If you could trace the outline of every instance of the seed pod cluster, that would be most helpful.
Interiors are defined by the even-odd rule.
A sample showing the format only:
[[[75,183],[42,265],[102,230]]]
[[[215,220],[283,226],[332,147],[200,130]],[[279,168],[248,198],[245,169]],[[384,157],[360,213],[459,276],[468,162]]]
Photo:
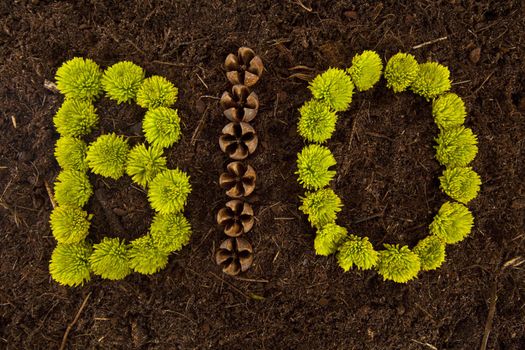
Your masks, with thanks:
[[[263,64],[261,58],[255,54],[252,49],[245,47],[240,47],[237,54],[230,53],[226,58],[225,65],[227,79],[232,85],[231,91],[225,91],[221,96],[220,105],[228,122],[224,127],[219,138],[220,149],[232,160],[226,167],[226,171],[220,175],[219,181],[220,187],[224,189],[226,195],[231,199],[217,212],[216,221],[228,238],[221,243],[215,255],[216,263],[221,267],[223,272],[230,275],[236,275],[249,269],[253,262],[253,248],[244,235],[250,231],[254,224],[254,209],[245,199],[255,190],[256,180],[256,173],[253,167],[244,162],[255,151],[258,145],[258,137],[256,131],[250,123],[255,119],[259,108],[259,100],[257,94],[249,89],[257,83],[263,73]]]

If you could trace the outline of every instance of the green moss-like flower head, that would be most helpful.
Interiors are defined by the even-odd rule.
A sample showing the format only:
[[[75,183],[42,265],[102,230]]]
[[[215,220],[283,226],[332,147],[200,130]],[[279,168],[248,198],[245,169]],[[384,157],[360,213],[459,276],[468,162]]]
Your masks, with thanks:
[[[418,255],[420,260],[421,266],[421,270],[427,271],[436,269],[441,266],[445,259],[445,243],[436,236],[431,235],[425,238],[418,243],[413,250],[414,253]]]
[[[189,243],[191,235],[191,227],[189,222],[182,213],[161,214],[157,212],[150,227],[150,233],[154,243],[161,250],[169,253],[180,250],[185,245]]]
[[[160,107],[170,107],[176,102],[178,90],[172,83],[162,76],[153,76],[144,80],[137,93],[137,102],[139,106],[149,109]]]
[[[330,138],[335,130],[337,119],[336,113],[332,111],[327,103],[319,100],[310,100],[301,107],[299,111],[301,116],[298,123],[298,131],[301,136],[308,141],[311,142],[323,143]]]
[[[113,280],[121,280],[131,273],[129,253],[129,248],[125,243],[118,238],[112,238],[104,237],[101,242],[93,246],[94,250],[89,259],[90,266],[94,274],[99,275],[103,278]]]
[[[451,202],[445,202],[441,207],[429,227],[432,234],[435,235],[448,244],[453,244],[464,240],[466,236],[468,236],[473,226],[474,221],[474,217],[467,207],[459,203]]]
[[[354,87],[350,77],[346,74],[344,70],[335,68],[331,68],[323,73],[315,77],[313,81],[310,83],[309,87],[315,99],[321,100],[329,105],[334,111],[343,111],[347,109],[352,100],[352,96]]]
[[[384,280],[391,280],[398,283],[405,283],[416,277],[421,268],[421,264],[418,255],[411,251],[407,246],[399,247],[399,245],[384,244],[385,249],[379,252],[379,259],[377,267],[379,274],[382,275]]]
[[[73,286],[81,285],[85,282],[90,280],[89,257],[92,251],[92,247],[84,241],[72,244],[58,244],[52,254],[50,262],[50,273],[53,279],[62,285]]]
[[[56,114],[53,119],[54,124],[58,132],[63,136],[80,137],[89,134],[96,126],[98,122],[98,116],[96,113],[96,109],[90,101],[85,101],[73,99],[66,99]]]
[[[389,59],[385,68],[384,76],[387,82],[387,87],[392,89],[396,93],[404,91],[413,83],[417,76],[419,71],[419,66],[414,56],[406,53],[397,53]]]
[[[317,230],[316,236],[314,242],[314,247],[317,255],[327,256],[331,254],[335,253],[338,247],[347,235],[347,229],[334,223],[329,223],[322,227],[321,229]]]
[[[63,170],[58,176],[54,186],[55,198],[56,202],[60,205],[73,205],[81,207],[86,204],[93,192],[88,176],[83,172],[71,170]]]
[[[337,258],[339,265],[345,272],[352,268],[354,264],[358,269],[370,269],[377,264],[379,257],[378,251],[374,250],[373,246],[369,241],[367,237],[360,237],[353,235],[349,235],[347,240],[340,245],[338,255],[337,253]]]
[[[166,159],[162,154],[162,149],[154,146],[148,147],[143,144],[138,144],[130,150],[128,157],[126,170],[127,174],[131,177],[134,182],[144,187],[159,173],[167,169],[166,163]]]
[[[446,93],[434,100],[432,104],[432,113],[435,122],[440,129],[445,129],[461,125],[464,123],[466,115],[466,109],[463,100],[457,95],[453,93]]]
[[[151,181],[148,192],[148,198],[153,209],[162,214],[168,214],[182,211],[188,196],[191,191],[191,186],[189,182],[189,176],[184,172],[178,169],[174,169],[172,170],[166,170],[160,173]]]
[[[66,136],[58,139],[56,143],[55,148],[54,154],[60,167],[66,170],[75,170],[84,172],[87,171],[87,167],[86,156],[87,146],[84,141],[76,138]]]
[[[436,139],[437,146],[435,146],[436,152],[436,159],[443,165],[449,167],[460,167],[468,165],[475,157],[478,151],[477,142],[477,138],[470,128],[466,128],[462,126],[458,126],[442,130]]]
[[[330,150],[326,147],[315,144],[311,144],[303,148],[303,150],[298,155],[297,164],[298,170],[294,173],[298,174],[298,181],[307,189],[312,189],[316,190],[328,185],[335,175],[335,171],[328,169],[336,164],[336,161]]]
[[[59,67],[56,73],[56,83],[58,90],[68,98],[72,98],[90,100],[99,96],[101,91],[101,82],[102,72],[100,68],[95,62],[90,59],[77,57],[65,62]]]
[[[118,104],[132,100],[136,98],[137,92],[141,85],[145,77],[145,73],[143,69],[134,63],[127,61],[121,61],[107,68],[102,78],[102,86],[105,91],[107,96],[112,100],[116,100]]]
[[[126,165],[127,158],[129,151],[129,146],[122,136],[111,133],[112,134],[103,135],[97,138],[94,142],[89,145],[86,158],[89,166],[94,173],[97,174],[115,179],[119,178],[124,174]]]
[[[453,199],[462,203],[466,204],[477,196],[481,184],[481,180],[478,174],[469,167],[458,167],[444,170],[443,175],[439,178],[442,190]]]
[[[450,72],[448,68],[436,62],[428,62],[419,65],[419,71],[417,76],[411,86],[413,92],[422,96],[428,100],[435,98],[447,91],[451,88],[451,83],[449,78]]]
[[[306,195],[302,200],[302,205],[298,208],[306,215],[308,215],[308,219],[312,226],[317,228],[321,228],[327,224],[335,221],[337,213],[341,210],[342,204],[340,199],[332,189],[328,188],[324,188],[314,192],[307,192]]]
[[[355,86],[360,91],[365,91],[373,87],[379,80],[381,76],[383,66],[381,58],[375,51],[366,50],[359,54],[355,55],[352,60],[352,66],[347,71],[349,75],[350,75]]]
[[[131,241],[131,247],[129,251],[130,263],[130,267],[135,271],[142,274],[154,274],[167,266],[169,253],[159,249],[155,244],[150,234]]]
[[[160,147],[169,147],[178,141],[181,136],[180,119],[177,110],[165,107],[159,107],[157,108],[148,110],[143,121],[143,130],[147,141],[151,144]]]
[[[83,240],[89,234],[90,223],[88,213],[76,206],[65,205],[56,207],[52,212],[50,216],[50,224],[52,233],[56,240],[60,243],[68,244],[72,243],[76,243]]]

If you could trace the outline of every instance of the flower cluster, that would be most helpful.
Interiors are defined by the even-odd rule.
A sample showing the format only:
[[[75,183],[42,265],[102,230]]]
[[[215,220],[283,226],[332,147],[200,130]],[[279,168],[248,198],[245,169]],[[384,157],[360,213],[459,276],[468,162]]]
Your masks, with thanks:
[[[166,78],[156,76],[146,79],[144,70],[131,62],[119,62],[109,67],[103,73],[96,63],[88,59],[74,58],[61,66],[56,72],[57,88],[67,97],[54,118],[55,127],[61,136],[55,146],[55,158],[62,169],[55,184],[55,199],[59,206],[54,208],[50,216],[51,231],[58,243],[52,255],[50,263],[50,275],[61,284],[71,286],[81,285],[90,279],[92,273],[106,279],[115,280],[123,279],[133,271],[145,274],[155,273],[166,266],[170,253],[179,250],[190,241],[191,226],[182,213],[191,188],[188,175],[180,170],[168,170],[162,148],[171,146],[180,139],[180,120],[177,111],[169,108],[176,100],[177,90]],[[87,174],[88,170],[97,175],[117,179],[126,173],[137,183],[145,188],[149,187],[148,196],[157,213],[151,225],[149,233],[127,244],[123,239],[105,237],[101,242],[92,245],[87,241],[92,215],[81,208],[88,203],[93,191]],[[91,133],[98,123],[98,116],[93,103],[102,92],[102,88],[108,98],[119,104],[134,101],[148,109],[144,120],[146,139],[151,145],[138,144],[130,150],[126,139],[113,133],[102,135],[88,145],[80,138]]]
[[[384,249],[377,252],[367,238],[347,233],[347,229],[336,224],[337,214],[341,209],[342,201],[329,186],[336,173],[330,169],[337,161],[328,148],[320,145],[329,140],[335,130],[338,117],[336,113],[347,110],[351,102],[354,87],[359,91],[365,91],[373,87],[381,78],[383,65],[380,56],[371,50],[354,56],[351,67],[346,70],[331,68],[314,78],[309,87],[314,97],[299,109],[298,133],[307,141],[313,143],[304,147],[297,157],[297,168],[298,182],[309,192],[301,199],[302,203],[299,209],[306,214],[311,225],[317,230],[314,245],[317,255],[328,255],[336,253],[339,265],[345,272],[355,266],[359,269],[375,269],[384,279],[400,283],[405,283],[417,277],[420,270],[434,270],[444,263],[446,244],[458,243],[469,234],[473,225],[473,217],[465,204],[476,197],[481,183],[479,176],[468,166],[478,153],[477,138],[470,128],[463,127],[466,115],[465,104],[455,93],[446,93],[451,87],[448,68],[436,62],[418,63],[413,55],[401,53],[392,56],[385,66],[384,75],[387,87],[398,93],[408,89],[428,100],[432,100],[432,114],[441,134],[436,138],[436,158],[446,169],[440,179],[442,191],[458,202],[445,202],[430,226],[430,235],[418,242],[412,250],[407,246],[384,244]]]

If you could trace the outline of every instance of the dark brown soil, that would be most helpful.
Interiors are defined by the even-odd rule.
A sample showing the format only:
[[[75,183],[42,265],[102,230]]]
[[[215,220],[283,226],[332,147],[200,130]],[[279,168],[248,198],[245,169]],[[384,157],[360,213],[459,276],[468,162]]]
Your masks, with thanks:
[[[525,62],[525,5],[519,1],[397,1],[393,2],[291,0],[287,1],[90,1],[88,6],[70,1],[1,1],[0,7],[0,262],[0,349],[56,349],[87,294],[91,295],[68,339],[68,349],[474,349],[481,347],[483,337],[488,335],[488,349],[525,349],[525,271],[518,258],[525,258]],[[313,231],[297,209],[300,190],[293,174],[296,154],[303,145],[296,133],[297,108],[309,97],[306,82],[290,75],[297,73],[312,75],[331,66],[348,67],[354,54],[365,49],[375,49],[385,59],[399,51],[411,52],[421,61],[436,60],[450,67],[454,83],[453,90],[465,99],[469,112],[467,125],[479,136],[480,151],[473,165],[483,179],[482,193],[470,206],[476,216],[476,226],[468,240],[447,249],[448,259],[442,268],[405,285],[384,282],[374,271],[343,273],[333,258],[314,256]],[[47,222],[51,207],[44,183],[52,184],[59,170],[52,153],[57,137],[51,120],[63,97],[44,88],[62,62],[77,55],[90,57],[105,67],[120,60],[131,60],[145,68],[149,74],[162,74],[180,88],[178,107],[183,117],[184,139],[169,152],[170,166],[180,166],[191,174],[194,189],[186,212],[195,230],[191,244],[172,257],[167,269],[151,277],[135,274],[118,283],[95,278],[80,288],[64,288],[49,278],[48,261],[55,244]],[[383,243],[414,244],[426,234],[426,228],[445,197],[438,191],[439,170],[431,144],[438,130],[432,124],[429,104],[411,94],[393,95],[381,84],[369,92],[356,94],[350,111],[342,114],[336,135],[329,145],[338,159],[336,190],[345,200],[341,222],[359,235],[368,235],[376,247]],[[213,262],[213,253],[222,236],[214,223],[214,214],[226,198],[216,183],[226,161],[216,141],[224,121],[216,99],[229,86],[222,67],[225,56],[244,44],[253,48],[265,60],[266,72],[256,87],[262,106],[254,125],[259,134],[260,146],[251,161],[260,178],[253,202],[258,211],[256,228],[248,235],[256,250],[255,266],[241,279],[224,276]],[[128,177],[117,182],[93,178],[99,193],[87,206],[95,215],[92,239],[96,241],[105,235],[133,238],[145,233],[152,215],[144,194],[132,187]],[[114,130],[139,142],[142,110],[136,106],[120,106],[103,99],[97,106],[102,118],[100,133]],[[446,36],[443,40],[414,49],[416,45]],[[314,70],[289,70],[300,65]]]

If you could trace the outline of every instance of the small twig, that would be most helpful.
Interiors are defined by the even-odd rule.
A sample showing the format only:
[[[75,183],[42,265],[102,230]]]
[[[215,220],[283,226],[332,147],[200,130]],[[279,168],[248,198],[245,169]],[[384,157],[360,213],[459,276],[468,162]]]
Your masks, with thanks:
[[[191,68],[195,66],[193,65],[191,65],[180,63],[169,62],[157,60],[154,60],[150,62],[160,64],[172,66],[184,68]]]
[[[484,332],[480,348],[480,350],[487,350],[489,336],[491,332],[494,318],[496,311],[497,294],[498,280],[498,275],[496,275],[490,294],[490,301],[488,314],[484,329]]]
[[[204,82],[204,81],[199,75],[199,74],[196,73],[196,74],[198,78],[205,87],[208,91],[209,89],[208,85]]]
[[[412,47],[412,49],[416,49],[429,45],[442,41],[448,39],[447,35],[433,40],[422,43]]]
[[[203,114],[199,122],[192,135],[190,143],[193,147],[196,143],[197,137],[199,136],[201,131],[203,128],[206,121],[207,114],[209,107],[207,106],[203,113]]]
[[[208,95],[203,95],[199,97],[199,99],[204,98],[208,98],[216,100],[220,100],[220,98],[216,96]]]
[[[265,279],[252,279],[240,277],[233,277],[237,280],[248,282],[261,283],[269,283],[269,281]]]
[[[425,346],[433,350],[438,350],[438,348],[437,348],[433,345],[428,343],[424,343],[414,339],[411,339],[411,341],[417,344]]]
[[[142,55],[147,56],[145,52],[136,45],[132,40],[128,39],[125,40],[132,45],[136,50],[142,54]]]
[[[379,138],[385,139],[392,142],[395,140],[389,137],[388,136],[373,132],[366,132],[365,134],[369,136],[371,136]]]
[[[480,86],[472,93],[472,95],[476,95],[482,88],[485,84],[492,76],[495,72],[495,70],[493,70],[484,80]]]
[[[312,12],[312,8],[310,7],[308,7],[301,2],[300,0],[296,0],[294,3],[298,5],[304,9],[309,12]]]
[[[276,94],[276,99],[274,107],[273,114],[274,119],[276,119],[277,110],[279,102],[279,94]]]
[[[243,296],[247,299],[251,299],[251,298],[236,287],[232,284],[226,281],[214,273],[210,271],[209,273],[214,277],[223,282],[229,286],[234,290]]]
[[[71,330],[79,319],[80,315],[85,307],[89,298],[91,294],[91,291],[84,299],[84,300],[76,314],[73,320],[67,327],[62,340],[59,350],[63,350],[65,348],[68,336]]]
[[[384,213],[383,212],[381,213],[375,214],[371,216],[370,216],[355,220],[353,223],[356,224],[371,220],[376,218],[383,217]]]
[[[44,184],[48,195],[53,209],[57,207],[57,205],[54,199],[54,196],[50,186],[46,179],[45,181],[44,179]]]
[[[44,87],[48,90],[54,93],[59,93],[59,91],[55,83],[46,79],[45,81],[44,79]]]

